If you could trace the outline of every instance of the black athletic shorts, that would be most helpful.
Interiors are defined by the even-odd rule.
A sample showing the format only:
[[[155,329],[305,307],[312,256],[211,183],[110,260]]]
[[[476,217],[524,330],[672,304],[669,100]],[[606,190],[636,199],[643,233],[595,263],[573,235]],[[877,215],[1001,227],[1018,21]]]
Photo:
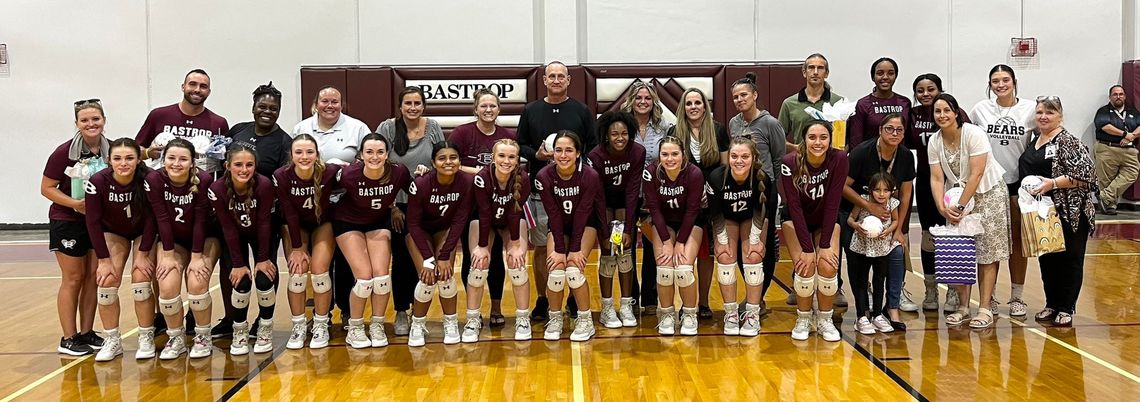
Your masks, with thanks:
[[[89,237],[86,226],[85,221],[74,221],[50,220],[49,241],[49,251],[57,251],[69,256],[76,257],[84,257],[92,248],[92,244]]]
[[[387,229],[391,231],[391,225],[390,220],[386,219],[380,222],[371,224],[360,224],[352,223],[336,220],[332,220],[332,228],[334,232],[334,236],[338,237],[343,234],[355,231],[357,231],[365,234],[372,231],[383,229]]]

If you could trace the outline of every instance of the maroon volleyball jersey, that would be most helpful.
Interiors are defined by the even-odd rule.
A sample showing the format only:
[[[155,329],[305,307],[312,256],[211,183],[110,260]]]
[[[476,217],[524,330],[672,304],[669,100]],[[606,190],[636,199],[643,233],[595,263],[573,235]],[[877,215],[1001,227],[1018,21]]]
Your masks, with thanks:
[[[540,170],[535,181],[535,189],[540,193],[543,206],[548,216],[548,226],[553,238],[556,252],[562,254],[587,250],[581,250],[581,239],[587,225],[593,220],[598,223],[604,222],[604,202],[600,179],[594,169],[580,160],[576,169],[569,179],[562,179],[557,172],[557,166],[553,164],[547,165]],[[600,225],[598,238],[608,238],[608,225]],[[569,235],[569,242],[563,237]]]
[[[103,233],[112,233],[132,240],[141,235],[142,239],[139,249],[143,251],[149,251],[153,245],[155,234],[154,222],[148,203],[144,200],[138,205],[133,204],[136,185],[133,181],[126,185],[119,184],[113,177],[112,168],[106,168],[92,176],[85,186],[86,226],[94,249],[98,258],[103,259],[111,256]]]
[[[363,163],[355,163],[341,169],[337,180],[339,188],[345,188],[345,193],[336,205],[333,220],[362,225],[373,225],[390,219],[390,210],[396,197],[401,191],[406,191],[411,182],[411,177],[406,167],[401,164],[390,163],[384,168],[388,171],[385,178],[374,180],[365,176]]]
[[[495,175],[494,168],[483,169],[474,177],[473,182],[475,189],[474,194],[479,222],[479,237],[478,246],[487,248],[489,241],[489,236],[492,229],[508,229],[512,241],[519,239],[519,223],[523,216],[523,211],[526,207],[530,192],[529,177],[525,171],[520,170],[518,175],[511,175],[505,184],[500,182]],[[514,189],[516,184],[520,184],[520,192],[519,199],[514,199]]]
[[[163,171],[152,171],[146,176],[145,189],[151,206],[160,240],[164,251],[173,251],[176,243],[187,246],[192,253],[201,253],[206,235],[206,225],[210,218],[211,207],[207,195],[212,179],[208,173],[199,171],[198,176],[199,182],[196,186],[188,182],[180,186],[173,184],[168,176]]]
[[[472,202],[473,179],[471,175],[463,172],[458,172],[452,182],[445,186],[440,184],[437,179],[437,172],[433,170],[415,180],[408,188],[409,195],[407,224],[408,232],[422,256],[426,259],[436,255],[432,246],[432,234],[449,229],[448,235],[440,251],[440,260],[445,259],[454,251],[468,219]]]
[[[625,225],[625,232],[626,236],[632,236],[636,228],[636,216],[638,208],[638,202],[641,192],[641,181],[638,176],[645,166],[646,150],[642,145],[629,140],[626,151],[616,154],[608,152],[605,144],[598,145],[588,154],[588,160],[595,171],[600,177],[604,191],[605,207],[613,209],[625,208],[625,216],[616,219],[622,219]]]
[[[825,160],[818,168],[808,164],[806,173],[799,179],[804,187],[798,187],[794,182],[794,175],[799,174],[799,168],[796,162],[796,154],[789,154],[784,157],[781,169],[781,194],[787,205],[788,210],[794,224],[797,237],[803,252],[814,252],[812,229],[820,230],[820,248],[831,248],[830,242],[837,218],[838,210],[842,197],[842,193],[849,169],[847,155],[841,150],[829,149],[825,155]]]
[[[475,167],[490,165],[493,160],[493,144],[502,139],[515,139],[517,134],[511,129],[495,125],[495,131],[490,135],[484,134],[476,125],[476,121],[455,127],[451,132],[449,139],[457,148],[462,166]]]
[[[318,181],[315,177],[308,180],[304,180],[297,176],[292,164],[287,164],[273,172],[273,179],[282,215],[285,219],[289,232],[291,245],[294,249],[302,247],[301,227],[312,229],[327,221],[330,215],[330,196],[336,186],[336,178],[340,169],[339,165],[331,164],[325,165],[325,169]],[[319,187],[321,196],[316,198],[316,191]]]
[[[208,193],[224,236],[234,267],[249,267],[246,250],[241,247],[241,240],[245,239],[247,243],[256,244],[255,255],[255,262],[270,261],[269,251],[270,247],[271,215],[274,203],[275,193],[271,180],[255,173],[253,181],[255,188],[254,193],[243,196],[230,194],[229,190],[224,179],[219,179],[210,185]],[[244,202],[250,200],[248,208]]]
[[[671,227],[675,229],[677,234],[675,242],[680,243],[687,242],[701,210],[704,187],[704,178],[700,168],[692,163],[686,163],[675,179],[670,180],[664,168],[659,168],[659,163],[655,162],[643,170],[644,189],[646,205],[651,214],[653,223],[661,240],[671,239],[667,229]]]
[[[222,117],[207,109],[196,116],[184,115],[177,104],[156,108],[150,112],[135,138],[141,147],[150,147],[154,139],[161,133],[168,132],[179,138],[189,139],[189,137],[223,135],[229,131],[228,121]]]

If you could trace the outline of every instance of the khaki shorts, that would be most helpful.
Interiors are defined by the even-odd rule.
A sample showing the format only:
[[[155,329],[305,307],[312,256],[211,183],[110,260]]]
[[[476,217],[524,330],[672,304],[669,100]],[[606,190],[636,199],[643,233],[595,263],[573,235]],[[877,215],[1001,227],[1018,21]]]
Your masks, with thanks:
[[[545,247],[547,243],[547,237],[549,232],[548,223],[548,217],[540,199],[536,195],[532,195],[528,201],[528,205],[535,222],[535,226],[529,229],[528,232],[530,243],[536,247]]]

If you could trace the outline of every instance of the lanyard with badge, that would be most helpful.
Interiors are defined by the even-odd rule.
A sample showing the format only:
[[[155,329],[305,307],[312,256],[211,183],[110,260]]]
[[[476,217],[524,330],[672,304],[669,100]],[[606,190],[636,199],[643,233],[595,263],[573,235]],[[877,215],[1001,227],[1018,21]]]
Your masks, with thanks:
[[[897,146],[893,155],[892,155],[887,167],[884,172],[882,167],[881,158],[881,145],[882,137],[880,136],[876,143],[876,157],[879,161],[878,165],[880,169],[880,173],[886,173],[893,176],[893,167],[899,151]],[[899,189],[897,186],[892,193],[892,195],[897,197]],[[864,187],[870,195],[873,190],[868,187]]]

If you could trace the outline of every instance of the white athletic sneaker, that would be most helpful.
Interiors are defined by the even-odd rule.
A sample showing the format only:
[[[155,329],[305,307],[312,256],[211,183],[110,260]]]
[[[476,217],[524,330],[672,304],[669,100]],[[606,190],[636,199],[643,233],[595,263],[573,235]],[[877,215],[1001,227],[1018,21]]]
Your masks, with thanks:
[[[758,305],[745,304],[745,310],[739,324],[740,326],[739,335],[749,337],[754,337],[758,335],[760,330],[760,306]]]
[[[870,320],[875,329],[879,332],[886,333],[893,332],[894,329],[889,320],[884,316],[880,314],[874,317]]]
[[[564,318],[561,311],[549,311],[549,316],[544,329],[544,340],[556,341],[560,338],[563,328],[563,322]]]
[[[926,275],[924,280],[925,288],[925,296],[922,305],[923,310],[928,311],[937,311],[939,306],[938,289],[937,284],[934,280],[933,275]]]
[[[532,328],[530,320],[529,311],[525,310],[516,310],[515,341],[527,341],[532,339]]]
[[[599,320],[604,327],[613,329],[622,327],[622,322],[618,316],[617,312],[614,307],[614,303],[613,299],[606,299],[602,298],[602,307]]]
[[[909,291],[904,288],[901,293],[900,300],[899,309],[904,312],[916,312],[919,310],[919,306],[911,299],[911,295]]]
[[[807,339],[811,331],[815,329],[814,326],[812,311],[798,311],[797,318],[794,327],[791,332],[791,338],[794,340],[798,340],[802,341]]]
[[[948,313],[952,313],[957,311],[960,303],[958,291],[952,288],[946,292],[946,298],[945,302],[943,306],[943,311]]]
[[[825,341],[832,342],[840,341],[841,337],[839,330],[834,325],[832,318],[833,311],[820,311],[816,317],[817,334],[822,337]]]
[[[319,349],[327,347],[329,340],[329,321],[326,315],[325,317],[315,316],[313,322],[311,332],[313,333],[309,343],[309,349]]]
[[[666,308],[657,308],[658,322],[658,333],[661,335],[675,335],[676,317],[675,307],[670,307]]]
[[[459,343],[461,340],[457,315],[453,314],[454,315],[444,315],[442,320],[444,336],[443,343],[446,345],[451,345]]]
[[[196,327],[195,334],[192,339],[193,343],[189,352],[189,357],[193,359],[201,358],[210,356],[212,353],[212,340],[210,336],[210,329],[207,325],[206,327]]]
[[[295,317],[291,319],[292,325],[291,333],[286,345],[287,349],[295,350],[303,348],[305,343],[305,339],[307,335],[307,327],[306,319],[303,315],[299,317]]]
[[[155,329],[153,326],[148,328],[139,328],[138,335],[138,350],[136,351],[135,358],[140,360],[154,358],[156,354],[156,349],[154,343]]]
[[[102,347],[96,355],[95,360],[98,362],[105,362],[110,361],[123,354],[123,351],[121,341],[121,336],[118,329],[106,331],[104,334],[104,342]]]
[[[867,335],[874,335],[876,332],[876,328],[867,317],[859,317],[855,324],[855,328],[860,334]]]
[[[384,328],[384,317],[373,316],[370,323],[368,332],[370,339],[370,347],[383,347],[388,346],[389,343]]]
[[[249,353],[248,341],[249,323],[247,322],[243,322],[241,323],[233,323],[233,332],[230,349],[230,354],[235,356],[244,355]]]
[[[255,344],[253,350],[254,353],[264,353],[272,351],[273,347],[272,341],[273,323],[272,319],[260,319],[258,325]]]
[[[579,311],[576,320],[575,327],[570,336],[570,340],[580,342],[589,340],[595,333],[592,315],[589,311]]]
[[[697,334],[697,314],[698,308],[692,308],[682,307],[680,335],[692,336]]]
[[[481,316],[477,310],[474,314],[468,311],[467,319],[462,332],[461,339],[462,343],[474,343],[479,340],[482,324]]]
[[[172,360],[177,358],[187,352],[184,334],[184,330],[180,328],[180,329],[167,331],[168,339],[164,347],[159,356],[160,360]]]
[[[627,298],[623,297],[620,301],[621,305],[618,313],[623,327],[637,327],[637,322],[636,315],[634,312],[633,305],[634,301],[633,298]]]
[[[723,323],[723,331],[724,335],[740,335],[740,316],[738,313],[738,303],[724,303],[725,313]]]
[[[409,333],[408,346],[415,347],[425,346],[426,341],[426,337],[428,333],[426,329],[426,317],[417,317],[411,316],[411,323]]]
[[[348,328],[346,338],[346,343],[351,347],[355,349],[362,349],[370,347],[372,345],[371,341],[366,334],[363,322],[363,319],[350,319],[348,323]]]
[[[395,318],[394,331],[395,335],[400,336],[408,336],[410,329],[410,322],[409,313],[406,311],[397,311]]]

